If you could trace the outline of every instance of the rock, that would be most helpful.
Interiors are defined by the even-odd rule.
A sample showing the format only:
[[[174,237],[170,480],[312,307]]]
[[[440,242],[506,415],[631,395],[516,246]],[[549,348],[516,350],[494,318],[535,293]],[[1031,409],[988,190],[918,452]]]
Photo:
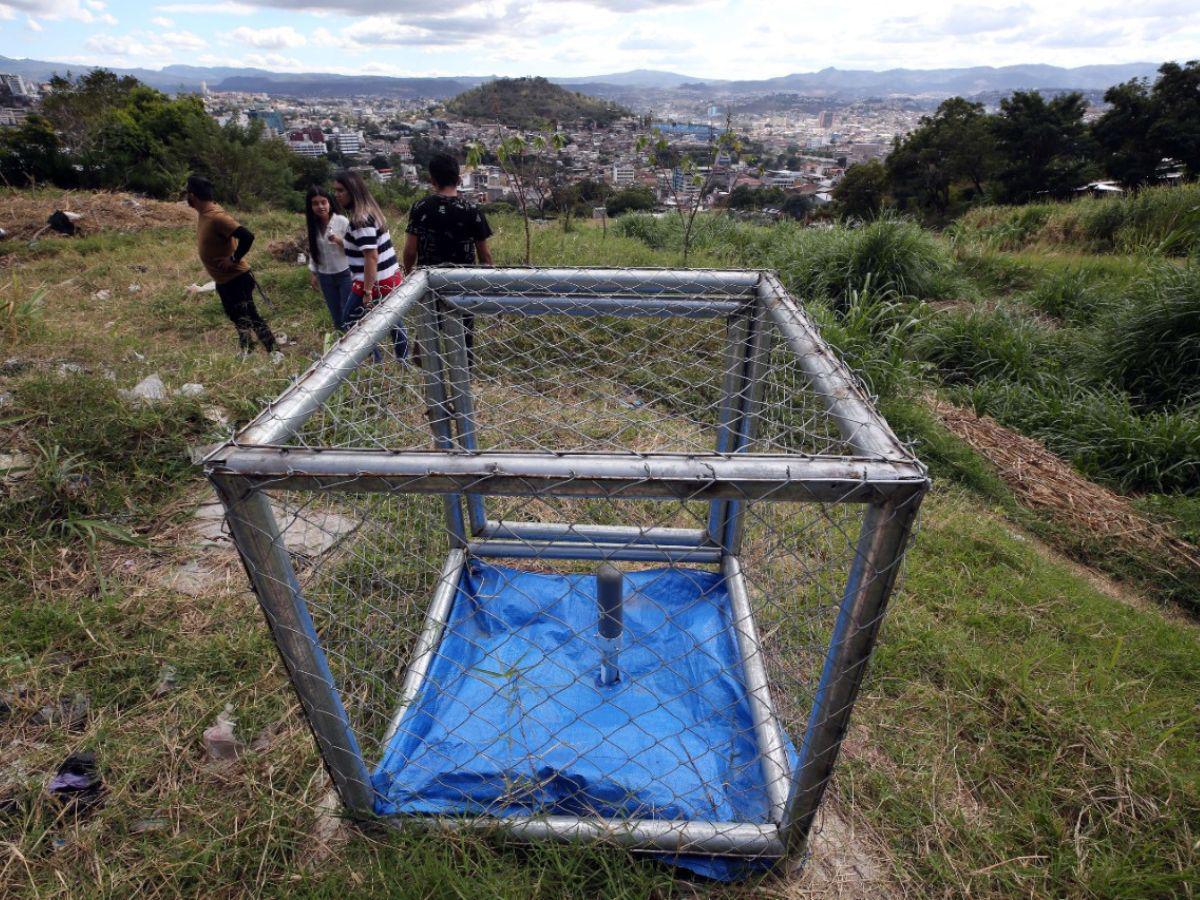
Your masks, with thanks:
[[[71,362],[64,362],[59,364],[57,371],[59,375],[64,377],[72,375],[86,374],[86,368],[79,364]]]
[[[227,762],[237,760],[245,750],[244,746],[234,733],[236,722],[232,716],[232,707],[227,705],[224,711],[219,714],[215,724],[203,732],[203,741],[210,760],[214,762]]]
[[[132,400],[148,404],[158,403],[168,398],[165,385],[157,373],[145,378],[129,391],[120,391],[121,396],[128,400]]]
[[[270,354],[271,363],[275,365],[278,365],[284,362],[285,357],[282,351],[276,350]]]
[[[13,396],[10,392],[0,391],[0,408],[9,406],[13,404]]]
[[[186,383],[177,389],[174,393],[177,396],[192,398],[202,396],[205,392],[205,388],[203,384],[197,383]]]
[[[0,375],[10,376],[19,374],[25,371],[31,367],[33,363],[14,356],[5,359],[0,365]]]
[[[212,422],[223,427],[227,427],[232,423],[227,412],[219,406],[214,405],[203,408],[203,415]]]
[[[92,295],[94,300],[103,301],[108,301],[111,297],[111,291],[106,289],[102,289],[97,291]]]

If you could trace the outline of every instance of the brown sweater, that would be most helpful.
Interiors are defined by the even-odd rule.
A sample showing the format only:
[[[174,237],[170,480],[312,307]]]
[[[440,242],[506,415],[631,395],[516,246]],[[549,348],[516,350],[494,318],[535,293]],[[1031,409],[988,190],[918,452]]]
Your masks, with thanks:
[[[234,252],[236,243],[232,236],[239,227],[239,223],[218,204],[210,203],[204,210],[199,212],[197,234],[198,251],[200,259],[211,278],[218,284],[228,283],[250,269],[244,258],[223,271],[217,265],[223,260],[228,262]]]

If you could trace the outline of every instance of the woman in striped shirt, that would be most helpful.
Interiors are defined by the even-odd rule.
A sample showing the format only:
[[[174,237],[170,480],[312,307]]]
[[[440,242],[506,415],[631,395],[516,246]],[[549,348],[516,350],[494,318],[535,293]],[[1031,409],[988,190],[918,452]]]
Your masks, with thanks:
[[[350,227],[342,241],[352,277],[351,294],[347,302],[345,322],[349,328],[379,300],[386,296],[403,281],[403,274],[388,230],[385,216],[360,175],[352,171],[340,171],[334,177],[334,197],[350,219]],[[407,337],[402,326],[397,326],[393,333],[397,358],[403,358],[407,351]]]

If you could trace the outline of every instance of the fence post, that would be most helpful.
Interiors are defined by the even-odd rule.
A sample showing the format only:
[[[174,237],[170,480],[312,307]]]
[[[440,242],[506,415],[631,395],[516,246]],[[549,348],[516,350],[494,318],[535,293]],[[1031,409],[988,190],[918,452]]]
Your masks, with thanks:
[[[373,787],[358,745],[301,591],[291,560],[266,494],[250,489],[243,478],[213,473],[211,479],[224,506],[230,530],[275,642],[286,665],[325,764],[342,801],[350,811],[362,816],[374,815]]]

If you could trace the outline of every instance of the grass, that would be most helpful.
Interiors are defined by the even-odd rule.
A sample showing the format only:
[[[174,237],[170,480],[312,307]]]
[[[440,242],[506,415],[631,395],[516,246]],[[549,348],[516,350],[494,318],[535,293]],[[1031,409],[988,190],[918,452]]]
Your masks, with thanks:
[[[1083,198],[1067,203],[1044,203],[1013,207],[989,206],[971,209],[951,229],[955,240],[991,249],[1008,251],[1035,248],[1045,250],[1073,249],[1093,253],[1143,253],[1172,256],[1186,256],[1200,251],[1200,186],[1188,185],[1145,188],[1133,194],[1116,198]]]
[[[3,351],[29,365],[3,377],[0,435],[20,449],[59,447],[92,485],[81,514],[114,520],[145,538],[150,548],[102,544],[100,580],[77,540],[32,536],[26,522],[49,514],[4,487],[5,537],[0,543],[0,688],[13,708],[0,758],[0,893],[39,895],[203,894],[584,897],[756,896],[800,890],[784,878],[728,889],[685,882],[674,870],[612,850],[512,847],[491,839],[352,831],[348,845],[320,860],[312,823],[324,789],[317,756],[268,635],[238,569],[201,601],[169,589],[151,576],[156,566],[188,558],[178,531],[193,505],[199,478],[183,458],[186,447],[224,433],[204,412],[216,403],[241,423],[321,350],[326,324],[322,299],[307,290],[303,270],[267,259],[264,242],[299,229],[293,217],[266,213],[248,218],[263,242],[252,257],[275,306],[267,318],[298,341],[282,366],[235,358],[235,337],[211,295],[188,296],[182,286],[200,278],[189,231],[165,229],[16,248],[18,282],[0,282],[0,303],[42,289],[47,301],[35,327],[18,329]],[[815,300],[812,309],[882,398],[889,420],[918,444],[938,480],[857,710],[835,789],[857,826],[877,835],[887,852],[881,864],[894,887],[929,895],[1193,896],[1200,879],[1200,735],[1195,699],[1200,691],[1200,628],[1149,603],[1124,604],[1044,553],[1019,524],[1031,525],[988,465],[939,427],[919,400],[926,369],[904,349],[929,316],[918,300],[983,289],[984,278],[942,249],[944,268],[928,283],[842,279],[851,245],[867,254],[868,240],[832,236],[827,267],[808,268],[799,249],[775,248],[796,279],[825,279],[844,304]],[[675,251],[582,224],[574,231],[536,230],[534,260],[564,265],[674,265]],[[45,782],[68,752],[95,749],[108,789],[107,801],[89,817],[64,815],[44,791]],[[265,746],[226,768],[206,764],[200,735],[227,703],[233,705],[240,735],[265,737]],[[132,410],[115,392],[157,371],[171,389],[190,381],[207,385],[205,397]],[[1044,277],[1036,257],[980,256],[1017,302]],[[89,696],[93,711],[80,731],[29,723],[38,708],[78,693]],[[522,252],[519,220],[499,219],[497,261],[515,263]],[[1153,508],[1194,529],[1192,506],[1170,497]],[[719,241],[699,245],[694,265],[730,264]],[[747,232],[740,238],[748,254],[785,238]],[[48,478],[36,503],[61,503],[62,478]],[[165,663],[177,668],[177,687],[165,695],[154,692]],[[59,371],[63,361],[89,368],[90,378]]]

